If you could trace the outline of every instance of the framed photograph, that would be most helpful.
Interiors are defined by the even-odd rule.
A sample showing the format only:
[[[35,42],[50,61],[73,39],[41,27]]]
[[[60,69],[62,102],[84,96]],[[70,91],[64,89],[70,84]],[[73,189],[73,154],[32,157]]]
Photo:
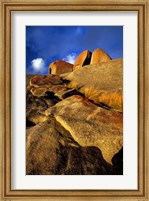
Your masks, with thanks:
[[[1,59],[1,119],[0,152],[1,156],[0,165],[1,190],[0,195],[1,200],[25,199],[30,200],[34,199],[75,200],[111,200],[115,199],[124,200],[148,200],[148,162],[147,158],[148,150],[148,109],[147,105],[148,99],[148,39],[147,35],[148,1],[142,1],[136,2],[132,0],[125,2],[95,1],[39,1],[27,0],[19,1],[5,1],[1,1],[2,25],[0,53]]]

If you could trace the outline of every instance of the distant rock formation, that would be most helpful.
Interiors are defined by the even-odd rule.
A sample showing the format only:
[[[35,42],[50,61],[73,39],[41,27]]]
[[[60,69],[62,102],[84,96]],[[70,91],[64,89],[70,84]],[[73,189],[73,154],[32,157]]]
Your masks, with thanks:
[[[97,48],[97,49],[93,51],[91,59],[90,64],[96,64],[100,62],[106,62],[110,60],[111,60],[111,58],[106,52],[99,48]]]
[[[56,75],[57,75],[70,72],[73,70],[73,65],[69,63],[62,60],[58,60],[50,64],[49,69],[49,73]]]
[[[92,53],[88,50],[86,50],[82,52],[77,58],[74,64],[73,69],[74,70],[78,69],[83,66],[90,64],[91,57]]]
[[[69,63],[62,60],[58,60],[54,62],[52,62],[49,66],[49,73],[51,74],[58,75],[71,72],[72,71],[76,70],[87,65],[92,64],[96,64],[102,62],[106,62],[112,59],[111,58],[103,49],[98,48],[94,50],[93,53],[88,50],[85,50],[79,54],[79,55],[75,61],[74,65]]]

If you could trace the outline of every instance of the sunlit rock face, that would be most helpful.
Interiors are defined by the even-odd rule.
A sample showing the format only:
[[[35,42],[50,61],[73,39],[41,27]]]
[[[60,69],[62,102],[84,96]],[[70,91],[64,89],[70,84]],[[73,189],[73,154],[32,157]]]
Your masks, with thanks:
[[[73,70],[73,65],[69,63],[62,60],[59,60],[52,62],[49,67],[49,73],[52,74],[57,75],[65,73],[70,72]]]
[[[104,175],[115,174],[115,168],[111,165],[107,163],[104,159],[100,150],[96,147],[83,147],[78,144],[73,138],[69,132],[59,123],[52,116],[46,121],[41,123],[31,128],[27,129],[26,157],[27,159],[26,167],[26,171],[28,175],[98,175]]]
[[[60,60],[52,63],[49,68],[50,74],[46,75],[27,75],[26,78],[26,174],[31,175],[123,175],[123,59],[112,60],[107,53],[100,49],[96,49],[93,53],[87,50],[83,51],[76,60],[74,65],[68,63]]]
[[[106,62],[102,62],[95,64],[84,66],[84,67],[72,72],[68,74],[61,75],[62,79],[67,81],[67,86],[71,88],[74,88],[81,92],[85,97],[91,100],[95,103],[101,105],[105,105],[105,107],[114,109],[118,110],[122,112],[123,108],[123,59],[117,59],[115,60],[110,60]]]
[[[69,97],[62,101],[61,101],[54,106],[50,108],[45,112],[47,116],[52,114],[60,124],[67,130],[68,130],[76,142],[81,146],[95,146],[101,150],[103,157],[108,163],[112,164],[112,159],[115,154],[122,148],[123,144],[123,117],[122,113],[116,112],[118,111],[109,110],[99,107],[79,95],[74,95]]]
[[[91,59],[90,64],[96,64],[102,62],[106,62],[112,59],[111,58],[104,50],[103,50],[99,48],[97,48],[97,49],[93,51]]]
[[[74,70],[79,69],[79,68],[84,66],[90,64],[91,57],[92,53],[88,50],[84,50],[86,51],[81,52],[79,56],[77,58],[74,64],[73,69]]]
[[[88,50],[86,50],[80,53],[80,54],[77,58],[74,64],[73,69],[74,70],[76,70],[84,66],[91,64],[96,64],[102,62],[106,62],[112,59],[111,58],[104,50],[103,50],[99,48],[96,49],[92,52],[91,52]]]
[[[49,87],[48,86],[53,84],[54,85],[62,84],[63,82],[61,78],[57,75],[53,75],[49,74],[50,75],[38,75],[32,76],[32,78],[30,80],[30,86],[39,87],[39,86],[41,87],[45,86]]]

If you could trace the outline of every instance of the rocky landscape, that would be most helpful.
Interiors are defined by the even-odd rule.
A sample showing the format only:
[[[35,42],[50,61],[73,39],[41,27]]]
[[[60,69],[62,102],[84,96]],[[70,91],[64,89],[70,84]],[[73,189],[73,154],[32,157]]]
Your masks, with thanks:
[[[26,174],[29,175],[123,175],[123,59],[112,60],[110,56],[101,49],[98,48],[92,52],[88,50],[83,51],[78,57],[73,65],[61,60],[57,60],[49,65],[49,75],[27,75],[26,80],[26,168]]]

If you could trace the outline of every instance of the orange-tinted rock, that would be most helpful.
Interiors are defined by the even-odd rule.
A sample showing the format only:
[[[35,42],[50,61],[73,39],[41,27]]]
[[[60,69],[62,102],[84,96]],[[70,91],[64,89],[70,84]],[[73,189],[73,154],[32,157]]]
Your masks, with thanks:
[[[91,64],[90,63],[92,53],[88,50],[86,50],[82,52],[77,58],[74,64],[73,70],[75,70],[85,65]]]
[[[31,125],[29,124],[37,124],[46,120],[47,118],[44,113],[45,110],[49,107],[44,100],[38,97],[33,96],[31,92],[28,91],[26,95],[26,125],[27,127]]]
[[[56,85],[61,84],[62,84],[62,82],[61,78],[57,75],[53,75],[49,74],[50,75],[39,75],[33,76],[30,80],[30,86],[34,86],[36,87],[43,86],[41,87],[45,86],[48,86],[52,84]]]
[[[30,82],[30,86],[27,87],[27,90],[32,93],[33,96],[40,97],[46,97],[50,96],[50,98],[54,98],[63,99],[67,97],[72,95],[80,93],[77,90],[68,88],[63,82],[60,76],[58,75],[54,75],[50,74],[48,75],[38,75],[31,77]]]
[[[79,92],[77,90],[68,88],[66,86],[60,85],[51,85],[47,86],[35,87],[33,85],[33,88],[32,86],[30,90],[33,96],[40,97],[45,97],[50,96],[50,98],[55,97],[55,98],[57,97],[59,99],[65,99],[65,98],[75,94],[79,94]]]
[[[62,79],[66,81],[63,82],[67,82],[68,87],[75,89],[76,89],[82,93],[87,98],[91,100],[95,103],[98,104],[102,103],[114,109],[122,111],[123,109],[123,59],[117,59],[115,60],[111,60],[107,62],[100,62],[96,64],[88,65],[83,67],[66,75],[66,74],[61,75]]]
[[[73,70],[73,65],[69,63],[62,60],[58,60],[50,64],[49,69],[49,73],[56,75],[57,73],[57,75],[70,72]]]
[[[74,95],[67,98],[62,101],[58,102],[57,104],[45,111],[46,116],[53,115],[56,119],[66,130],[70,132],[75,141],[81,146],[85,147],[90,146],[94,146],[98,147],[101,151],[103,155],[103,157],[108,163],[112,164],[112,159],[115,154],[119,152],[123,145],[123,114],[119,112],[112,110],[108,110],[97,106],[91,102],[89,100],[78,95]]]
[[[95,64],[101,62],[106,62],[110,60],[111,60],[111,58],[106,52],[101,49],[97,48],[97,49],[93,51],[90,64]]]
[[[114,168],[104,160],[101,151],[96,147],[90,147],[88,146],[82,147],[76,142],[68,131],[56,121],[54,117],[49,117],[47,121],[41,123],[31,128],[27,129],[26,154],[26,174],[29,175],[106,175],[115,174]],[[117,162],[117,156],[114,161]],[[117,170],[116,174],[120,173]]]

